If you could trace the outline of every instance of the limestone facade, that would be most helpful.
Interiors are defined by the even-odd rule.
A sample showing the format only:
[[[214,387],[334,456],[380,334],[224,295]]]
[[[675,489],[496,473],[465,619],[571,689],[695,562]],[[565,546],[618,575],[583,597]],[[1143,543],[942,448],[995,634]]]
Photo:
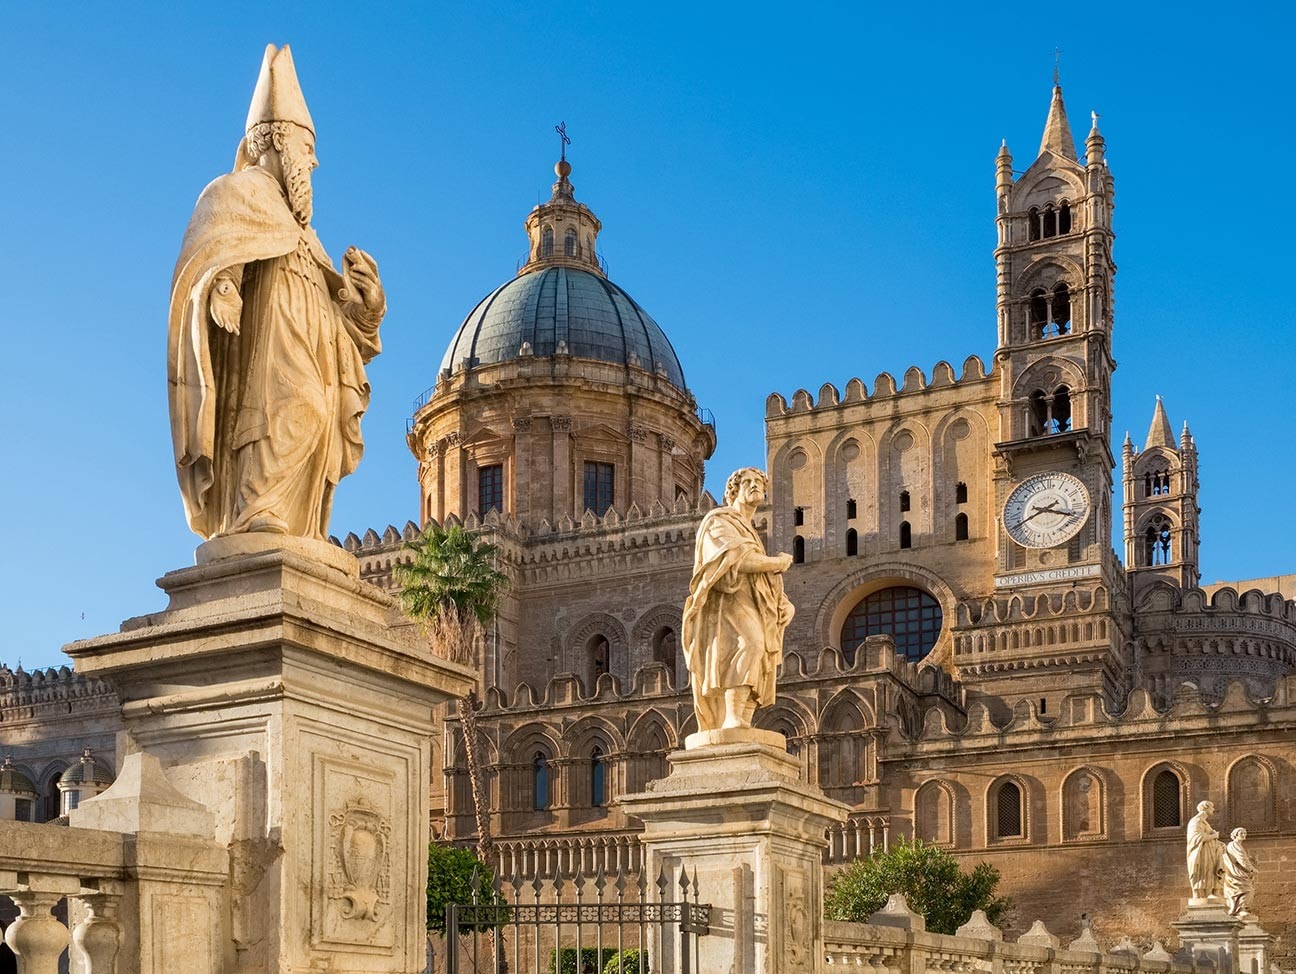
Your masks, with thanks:
[[[1187,429],[1176,438],[1160,401],[1142,449],[1128,439],[1119,460],[1125,558],[1112,551],[1117,459],[1112,453],[1111,376],[1114,364],[1114,182],[1096,124],[1078,155],[1059,89],[1054,90],[1039,153],[1019,176],[1005,147],[996,161],[997,290],[995,355],[834,386],[768,397],[765,417],[771,502],[756,518],[771,550],[795,554],[785,585],[795,607],[776,706],[757,712],[757,727],[782,732],[803,779],[849,807],[848,823],[832,831],[826,868],[905,836],[923,836],[972,861],[989,860],[1020,907],[1008,925],[1019,934],[1037,917],[1068,938],[1087,912],[1104,942],[1128,933],[1144,947],[1167,935],[1186,895],[1182,831],[1198,800],[1214,800],[1221,829],[1244,825],[1261,875],[1254,909],[1281,940],[1273,958],[1288,967],[1293,960],[1296,835],[1296,606],[1282,580],[1199,589],[1198,447]],[[666,757],[695,729],[678,636],[698,522],[716,501],[701,486],[716,430],[698,408],[663,332],[607,275],[596,249],[598,218],[574,197],[564,162],[552,198],[527,217],[529,248],[518,276],[483,299],[454,336],[434,386],[416,401],[408,442],[418,462],[419,517],[483,529],[511,583],[479,672],[492,829],[505,850],[545,842],[593,853],[635,843],[641,827],[617,802],[667,773]],[[434,741],[433,828],[463,839],[475,830],[457,721],[448,709],[443,737]],[[343,538],[368,581],[389,589],[391,568],[417,523]],[[71,763],[80,750],[74,725],[45,724]],[[35,729],[13,751],[34,775],[39,738]]]

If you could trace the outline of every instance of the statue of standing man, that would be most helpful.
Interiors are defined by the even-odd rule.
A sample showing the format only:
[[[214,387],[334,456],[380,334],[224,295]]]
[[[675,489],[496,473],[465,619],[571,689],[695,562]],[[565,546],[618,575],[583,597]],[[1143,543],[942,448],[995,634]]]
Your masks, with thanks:
[[[1191,906],[1195,902],[1204,905],[1210,897],[1220,898],[1221,889],[1221,868],[1224,849],[1217,831],[1210,825],[1209,817],[1216,811],[1211,801],[1201,801],[1197,807],[1197,813],[1189,822],[1187,832],[1187,871],[1192,894]]]
[[[186,232],[173,278],[168,334],[169,399],[176,466],[189,526],[203,538],[261,532],[324,540],[337,482],[357,467],[363,448],[359,422],[370,400],[364,365],[381,350],[378,329],[387,307],[375,260],[355,246],[347,250],[339,273],[311,226],[315,130],[297,79],[290,49],[267,49],[232,172],[216,178],[201,194]]]
[[[683,648],[690,676],[699,731],[751,727],[755,708],[774,703],[776,674],[782,658],[782,636],[795,611],[783,588],[782,575],[792,564],[791,554],[767,555],[752,520],[757,507],[764,501],[769,484],[764,473],[756,468],[744,468],[732,473],[725,486],[724,505],[709,512],[699,526],[689,595],[684,606],[682,629]]]

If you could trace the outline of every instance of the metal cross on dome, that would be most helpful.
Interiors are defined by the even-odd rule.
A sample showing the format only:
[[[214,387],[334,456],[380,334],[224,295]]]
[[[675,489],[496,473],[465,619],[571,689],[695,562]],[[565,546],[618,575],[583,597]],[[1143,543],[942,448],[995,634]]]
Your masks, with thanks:
[[[571,140],[566,132],[565,120],[555,126],[555,131],[559,134],[561,141],[561,151],[560,156],[561,160],[565,161],[565,150],[567,145],[571,144]]]

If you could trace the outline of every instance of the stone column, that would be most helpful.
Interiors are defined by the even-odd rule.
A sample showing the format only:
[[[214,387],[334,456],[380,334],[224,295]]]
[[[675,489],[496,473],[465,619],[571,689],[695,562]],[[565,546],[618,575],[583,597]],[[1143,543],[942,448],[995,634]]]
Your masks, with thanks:
[[[786,753],[783,735],[746,728],[691,736],[688,749],[669,755],[670,773],[645,792],[624,797],[620,803],[627,813],[643,821],[648,876],[677,876],[681,866],[697,873],[701,901],[713,906],[710,933],[700,940],[700,971],[740,971],[755,974],[814,974],[823,952],[823,852],[827,845],[826,830],[847,820],[847,807],[798,779],[797,761]],[[664,946],[659,972],[677,974],[679,958]],[[713,737],[718,743],[701,744],[702,737]]]
[[[453,431],[446,436],[442,462],[442,473],[444,496],[441,521],[453,514],[462,520],[476,505],[469,500],[465,490],[462,434],[458,431]]]
[[[228,852],[229,931],[211,947],[226,972],[326,970],[412,974],[423,970],[431,740],[434,703],[465,693],[473,681],[469,670],[432,657],[387,594],[359,581],[355,557],[331,545],[286,537],[242,535],[205,543],[197,551],[197,566],[170,573],[158,582],[171,599],[166,611],[126,621],[121,632],[69,645],[79,673],[111,681],[123,703],[126,750],[156,756],[177,792],[211,812],[215,841]],[[171,897],[145,912],[161,926],[141,925],[139,936],[166,939],[186,924],[184,897]],[[141,820],[137,844],[153,838]],[[146,761],[138,766],[142,781],[151,773]]]

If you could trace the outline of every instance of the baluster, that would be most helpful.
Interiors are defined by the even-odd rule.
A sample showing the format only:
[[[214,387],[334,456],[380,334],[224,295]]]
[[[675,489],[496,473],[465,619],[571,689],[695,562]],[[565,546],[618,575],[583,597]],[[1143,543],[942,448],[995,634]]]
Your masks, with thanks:
[[[21,974],[58,974],[60,955],[69,942],[70,935],[66,926],[49,912],[64,897],[62,892],[34,891],[27,885],[16,891],[9,891],[8,895],[19,908],[20,914],[5,931],[5,942],[17,957]]]
[[[87,965],[86,974],[113,974],[115,959],[120,947],[122,931],[117,921],[117,913],[122,890],[120,883],[109,880],[102,880],[95,889],[82,889],[76,898],[83,904],[86,914],[72,932],[71,938],[77,949],[84,956]]]

